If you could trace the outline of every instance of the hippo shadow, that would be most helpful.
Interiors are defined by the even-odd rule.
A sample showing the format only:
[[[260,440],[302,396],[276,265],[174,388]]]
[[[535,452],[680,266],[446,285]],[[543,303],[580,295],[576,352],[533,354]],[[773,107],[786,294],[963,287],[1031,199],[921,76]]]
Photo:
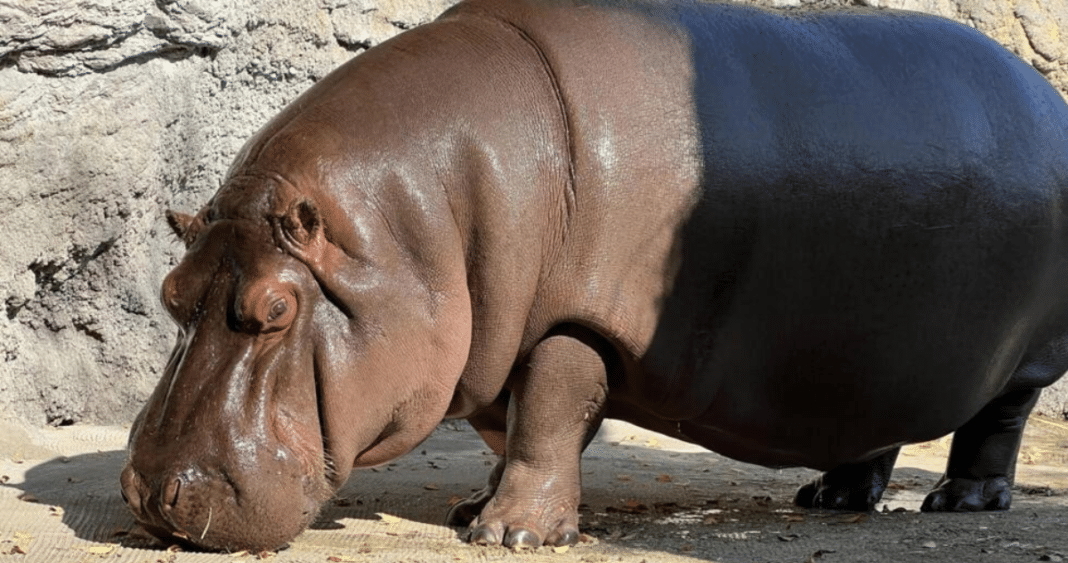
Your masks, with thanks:
[[[450,528],[458,539],[466,532],[463,528],[446,526],[445,518],[451,504],[483,488],[497,458],[465,421],[446,421],[440,425],[429,438],[408,454],[380,467],[355,470],[333,499],[326,504],[310,528],[314,530],[337,530],[349,527],[346,520],[378,521],[394,517],[416,523],[442,528]]]
[[[789,508],[793,490],[815,472],[800,469],[779,471],[734,462],[711,452],[679,453],[635,445],[595,441],[583,458],[583,531],[623,549],[640,540],[646,549],[673,551],[677,546],[659,544],[655,537],[669,538],[676,523],[711,507],[736,507],[748,514],[746,526],[761,522],[774,527],[782,518],[781,510]],[[445,526],[444,517],[451,503],[482,487],[496,458],[471,429],[445,424],[412,453],[377,469],[355,471],[333,500],[327,503],[309,534],[360,534],[373,529],[376,521],[407,520],[409,541],[419,542],[434,538],[455,541],[461,540],[465,529]],[[141,533],[119,493],[118,478],[127,454],[122,449],[50,459],[28,469],[22,483],[0,485],[20,491],[24,500],[58,508],[62,522],[78,539],[141,548],[161,549],[166,545]],[[912,512],[938,476],[934,473],[905,467],[893,476],[906,487],[887,492],[891,506],[904,503]],[[715,527],[704,531],[716,534]]]
[[[817,513],[792,506],[793,492],[819,472],[801,468],[778,470],[744,464],[708,451],[682,452],[646,447],[646,437],[636,442],[595,440],[583,457],[582,531],[625,549],[630,534],[650,548],[674,550],[669,544],[659,545],[641,530],[651,531],[663,528],[661,537],[672,537],[678,520],[695,519],[700,523],[709,509],[739,508],[747,515],[742,521],[780,527],[784,512]],[[464,539],[466,529],[444,525],[445,516],[452,503],[482,488],[497,458],[466,424],[450,426],[448,422],[411,453],[375,470],[355,470],[336,497],[325,506],[310,533],[329,533],[345,529],[347,534],[373,533],[377,521],[387,523],[396,518],[408,522],[407,532],[415,542],[420,537]],[[888,511],[901,507],[915,513],[930,487],[937,481],[939,474],[909,467],[894,472],[894,487],[883,497]],[[712,527],[702,533],[717,533]]]
[[[132,533],[137,527],[134,519],[121,497],[119,485],[119,476],[127,455],[124,449],[68,456],[57,457],[29,468],[22,483],[1,485],[22,491],[18,497],[25,501],[52,507],[51,514],[60,513],[61,522],[73,531],[76,538],[96,542],[118,543],[130,547],[147,547],[156,542],[148,537]]]

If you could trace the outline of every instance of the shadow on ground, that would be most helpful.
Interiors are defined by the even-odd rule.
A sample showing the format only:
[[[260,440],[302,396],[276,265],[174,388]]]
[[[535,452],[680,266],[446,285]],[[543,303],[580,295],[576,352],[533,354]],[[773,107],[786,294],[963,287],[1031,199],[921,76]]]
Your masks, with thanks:
[[[126,455],[122,450],[109,451],[54,458],[27,468],[23,482],[16,485],[6,483],[4,487],[18,490],[20,500],[46,508],[50,518],[57,518],[80,539],[96,542],[114,541],[122,537],[132,528],[134,521],[122,500],[119,491],[118,476]]]

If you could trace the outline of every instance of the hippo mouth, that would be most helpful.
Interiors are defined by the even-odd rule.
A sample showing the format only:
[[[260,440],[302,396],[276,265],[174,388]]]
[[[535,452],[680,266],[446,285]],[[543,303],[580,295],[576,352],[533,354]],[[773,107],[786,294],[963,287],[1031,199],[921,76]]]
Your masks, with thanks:
[[[122,496],[144,530],[162,541],[200,550],[229,551],[270,551],[280,549],[314,522],[323,506],[344,482],[328,452],[324,452],[321,466],[312,472],[299,471],[301,463],[289,464],[271,463],[237,475],[225,469],[189,469],[179,472],[164,472],[165,477],[149,476],[136,470],[131,460],[122,473]]]

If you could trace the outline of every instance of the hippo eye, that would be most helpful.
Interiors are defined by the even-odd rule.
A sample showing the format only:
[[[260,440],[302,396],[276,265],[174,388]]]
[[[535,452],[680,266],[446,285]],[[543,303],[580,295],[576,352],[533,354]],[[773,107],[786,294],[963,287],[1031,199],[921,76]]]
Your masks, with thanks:
[[[267,322],[274,322],[285,314],[288,309],[288,305],[285,299],[279,299],[272,304],[267,317]]]

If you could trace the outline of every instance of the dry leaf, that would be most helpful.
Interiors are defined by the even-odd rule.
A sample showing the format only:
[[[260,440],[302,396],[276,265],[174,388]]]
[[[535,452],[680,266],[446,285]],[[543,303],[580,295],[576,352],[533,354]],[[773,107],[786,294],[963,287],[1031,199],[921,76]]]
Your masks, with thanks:
[[[556,546],[552,548],[552,552],[559,554],[566,553],[570,548],[570,546],[566,545],[562,545],[564,546]]]
[[[648,512],[649,508],[645,505],[635,500],[631,499],[624,502],[623,507],[616,507],[610,506],[606,507],[606,512],[611,513],[619,513],[636,514]]]
[[[673,481],[673,477],[667,474],[660,474],[656,479],[658,482],[665,483],[671,482]]]
[[[61,516],[64,514],[64,510],[62,507],[56,506],[51,506],[49,507],[51,516]]]
[[[330,556],[326,559],[333,563],[348,563],[355,562],[358,560],[356,559],[344,556]]]
[[[828,554],[835,553],[835,550],[828,550],[820,549],[815,552],[807,559],[805,563],[814,563],[825,555]]]
[[[655,438],[651,438],[645,443],[646,447],[653,448],[657,448],[659,445],[659,441]]]
[[[114,551],[116,546],[112,545],[103,545],[101,546],[91,546],[85,549],[91,554],[100,555],[106,555]]]
[[[391,524],[400,522],[402,519],[396,516],[384,513],[378,513],[378,514],[383,522]]]
[[[243,550],[238,552],[231,554],[231,557],[235,558],[248,556],[252,554],[247,550]]]
[[[425,485],[424,484],[424,489],[433,491],[434,490],[438,490],[439,488],[437,484],[430,483]]]
[[[24,548],[17,544],[10,549],[11,550],[7,553],[13,555],[24,555],[27,553]]]
[[[23,492],[22,494],[18,495],[17,499],[27,502],[35,503],[39,501],[37,497],[31,493],[27,492]]]
[[[866,521],[869,517],[865,514],[856,514],[843,519],[840,523],[852,524],[853,523],[860,523]]]

